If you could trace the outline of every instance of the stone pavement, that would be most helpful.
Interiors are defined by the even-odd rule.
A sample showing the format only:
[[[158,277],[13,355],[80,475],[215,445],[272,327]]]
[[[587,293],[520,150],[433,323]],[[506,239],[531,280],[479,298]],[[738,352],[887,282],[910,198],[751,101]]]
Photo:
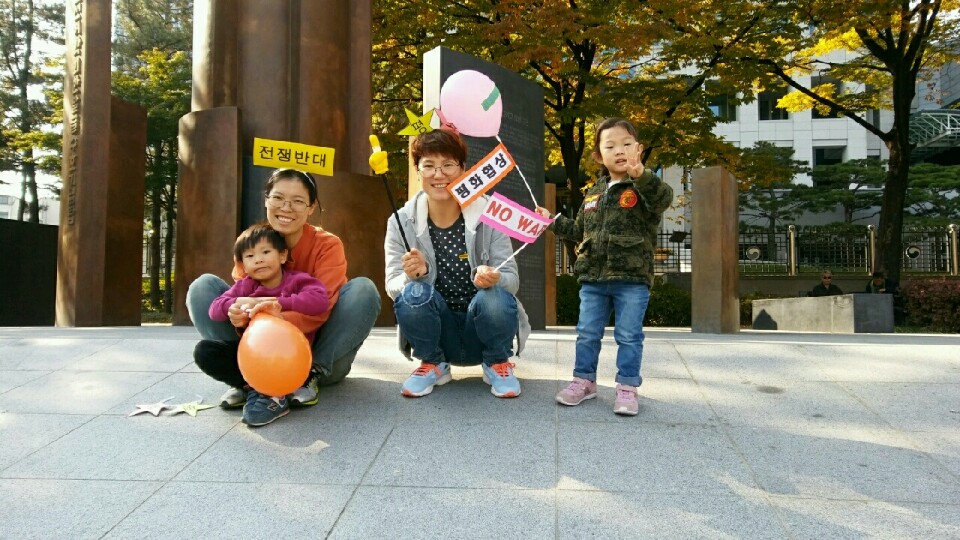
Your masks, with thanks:
[[[601,356],[600,397],[574,408],[559,407],[552,399],[571,372],[576,337],[570,328],[535,332],[516,367],[524,392],[515,400],[496,400],[481,381],[479,368],[454,368],[455,381],[418,400],[401,397],[398,386],[414,366],[399,355],[391,329],[374,329],[346,382],[323,390],[320,403],[257,430],[240,424],[240,411],[204,410],[196,416],[127,416],[138,405],[162,400],[215,402],[224,388],[197,371],[190,358],[196,335],[192,328],[158,327],[96,329],[0,328],[0,538],[387,538],[737,538],[960,538],[960,336],[846,335],[747,332],[731,336],[692,334],[687,330],[647,330],[640,416],[625,419],[612,414],[615,344],[608,336]]]

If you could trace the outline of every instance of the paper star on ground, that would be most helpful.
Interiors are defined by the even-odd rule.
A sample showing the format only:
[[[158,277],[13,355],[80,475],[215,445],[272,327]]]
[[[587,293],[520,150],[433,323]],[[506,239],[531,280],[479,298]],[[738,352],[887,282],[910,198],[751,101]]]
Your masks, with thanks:
[[[153,404],[137,405],[137,409],[127,416],[133,416],[141,413],[148,412],[152,414],[156,417],[159,416],[160,412],[173,406],[166,403],[166,402],[174,398],[172,395],[171,397]]]
[[[170,415],[175,415],[181,413],[186,413],[192,417],[196,417],[198,411],[209,409],[215,407],[212,405],[202,405],[203,397],[198,395],[198,400],[192,402],[180,404],[178,405],[170,411]]]

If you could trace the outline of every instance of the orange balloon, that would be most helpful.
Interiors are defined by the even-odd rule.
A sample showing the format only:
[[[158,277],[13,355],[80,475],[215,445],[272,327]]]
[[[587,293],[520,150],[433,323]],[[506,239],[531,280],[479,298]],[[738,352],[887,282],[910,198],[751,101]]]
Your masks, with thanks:
[[[294,325],[278,317],[264,313],[258,313],[251,320],[240,341],[238,352],[239,368],[246,382],[255,390],[264,395],[278,397],[290,394],[302,385],[308,376],[312,362],[312,354],[310,345],[304,334]]]

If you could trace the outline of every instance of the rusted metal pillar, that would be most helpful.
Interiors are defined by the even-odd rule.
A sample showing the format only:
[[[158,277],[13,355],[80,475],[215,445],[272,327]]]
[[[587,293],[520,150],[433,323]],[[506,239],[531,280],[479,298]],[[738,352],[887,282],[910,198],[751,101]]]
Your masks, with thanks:
[[[335,176],[317,178],[322,212],[315,212],[311,220],[343,239],[348,261],[349,277],[366,276],[381,284],[384,262],[382,247],[389,204],[368,194],[381,188],[378,180],[368,176],[369,137],[371,126],[371,28],[369,0],[354,1],[250,0],[199,0],[195,1],[193,86],[190,130],[219,138],[218,131],[204,124],[220,116],[194,114],[218,108],[235,108],[240,133],[234,150],[224,149],[220,155],[195,151],[188,140],[180,149],[190,155],[190,162],[181,160],[181,173],[188,176],[217,167],[206,162],[223,159],[240,164],[239,190],[191,182],[196,189],[212,191],[206,197],[180,198],[177,257],[187,270],[176,273],[174,323],[190,324],[183,301],[187,287],[202,272],[222,274],[231,268],[230,245],[223,245],[223,235],[202,233],[217,225],[235,237],[247,216],[263,204],[260,194],[264,177],[250,166],[255,136],[335,148]],[[380,324],[392,323],[392,310],[385,297]],[[225,141],[236,136],[228,122],[222,126]],[[236,178],[203,178],[233,186]],[[190,248],[180,248],[180,236],[191,239]],[[219,259],[204,254],[223,254]]]
[[[57,265],[56,322],[59,326],[140,325],[143,197],[145,159],[146,113],[142,108],[110,96],[111,0],[68,0],[66,7],[66,56],[64,86],[64,114],[61,209]]]

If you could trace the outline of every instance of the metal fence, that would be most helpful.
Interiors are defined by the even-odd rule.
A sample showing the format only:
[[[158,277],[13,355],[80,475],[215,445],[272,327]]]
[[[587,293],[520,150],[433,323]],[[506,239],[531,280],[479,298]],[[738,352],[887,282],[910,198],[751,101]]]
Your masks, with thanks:
[[[837,232],[827,229],[807,228],[800,230],[793,225],[770,232],[748,232],[739,234],[739,249],[740,272],[755,275],[794,275],[828,268],[835,272],[872,274],[877,241],[874,226],[865,226],[862,231]],[[958,243],[958,226],[952,225],[942,229],[912,229],[903,232],[903,273],[932,273],[957,275],[960,264],[960,247]],[[655,269],[656,273],[673,272],[690,272],[692,259],[691,234],[684,232],[663,233],[658,234],[658,246],[655,253]],[[556,243],[556,270],[558,274],[571,274],[573,261],[559,239]]]

